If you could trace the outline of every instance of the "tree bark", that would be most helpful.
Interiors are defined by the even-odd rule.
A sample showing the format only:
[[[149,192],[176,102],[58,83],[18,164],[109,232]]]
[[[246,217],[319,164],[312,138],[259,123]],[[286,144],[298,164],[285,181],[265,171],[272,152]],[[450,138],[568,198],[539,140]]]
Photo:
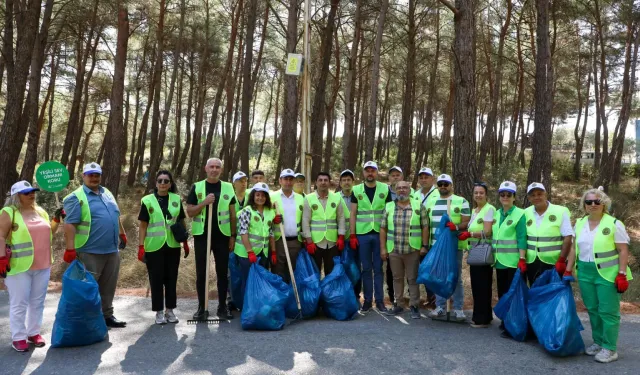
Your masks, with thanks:
[[[284,106],[282,122],[282,134],[285,135],[280,137],[280,151],[278,161],[278,171],[285,163],[289,164],[296,160],[298,110],[297,112],[298,93],[297,80],[296,76],[285,75],[284,78]],[[298,34],[298,16],[299,4],[298,0],[290,0],[288,7],[288,20],[286,36],[287,43],[286,48],[286,53],[295,53],[296,49]]]
[[[356,64],[358,56],[358,49],[360,41],[361,27],[361,12],[362,0],[356,0],[356,6],[354,18],[354,36],[352,40],[352,44],[348,61],[348,67],[346,80],[344,104],[345,108],[345,116],[343,136],[342,155],[342,163],[344,169],[350,168],[354,168],[356,156],[356,145],[354,119],[354,95],[356,80]]]

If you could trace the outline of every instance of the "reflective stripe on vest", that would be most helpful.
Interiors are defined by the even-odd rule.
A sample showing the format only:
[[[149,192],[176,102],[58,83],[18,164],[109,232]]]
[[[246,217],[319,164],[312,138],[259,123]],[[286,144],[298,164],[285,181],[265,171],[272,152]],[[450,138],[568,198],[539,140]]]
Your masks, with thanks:
[[[70,197],[71,195],[75,195],[79,202],[81,213],[80,223],[76,225],[76,231],[74,245],[77,250],[83,247],[88,240],[91,227],[91,214],[87,196],[86,195],[83,185],[65,197],[63,201]],[[115,202],[115,199],[113,195],[106,187],[102,187],[104,191],[102,194],[104,194]]]
[[[338,193],[329,193],[327,197],[326,207],[323,207],[318,197],[317,193],[313,193],[306,196],[307,203],[311,211],[311,218],[310,225],[311,237],[314,243],[320,243],[324,239],[331,242],[336,242],[338,234],[337,212],[337,208],[343,201]]]
[[[480,232],[484,231],[484,218],[486,214],[489,210],[493,210],[495,217],[495,211],[496,213],[495,207],[488,203],[486,203],[474,218],[473,222],[470,222],[467,231],[470,232],[480,233]],[[469,238],[468,241],[469,246],[472,246],[476,244],[480,241],[480,238]]]
[[[298,236],[298,240],[302,242],[302,235],[301,224],[303,211],[304,197],[297,193],[293,192],[296,208],[296,219]],[[289,219],[284,216],[284,212],[282,204],[282,200],[281,195],[283,191],[279,190],[278,191],[271,193],[270,196],[272,204],[277,204],[278,210],[283,216],[283,221]],[[281,238],[280,225],[274,225],[273,232],[274,230],[274,237],[276,241]]]
[[[172,219],[167,222],[158,201],[153,193],[142,198],[141,202],[145,205],[149,214],[149,222],[147,228],[146,236],[144,240],[145,252],[153,252],[159,250],[165,243],[172,248],[179,248],[180,244],[176,241],[170,228],[171,225],[175,224],[177,218],[180,212],[180,199],[179,195],[169,192],[168,210]]]
[[[531,206],[524,210],[527,223],[527,238],[528,246],[526,254],[526,259],[527,263],[531,263],[535,261],[536,257],[546,264],[555,264],[559,257],[562,249],[563,241],[561,234],[560,228],[565,212],[570,218],[568,209],[562,206],[550,204],[545,212],[539,227],[536,224],[535,211],[535,207]]]
[[[430,244],[432,247],[437,239],[436,234],[439,223],[435,223],[433,220],[433,216],[441,216],[446,213],[449,215],[450,221],[457,225],[461,223],[462,215],[461,215],[465,199],[456,195],[451,195],[451,202],[449,212],[445,209],[444,211],[438,210],[433,210],[437,202],[437,201],[441,199],[438,195],[438,198],[430,201],[429,207],[427,207],[430,221]],[[458,249],[463,250],[467,249],[468,241],[458,241]]]
[[[365,187],[364,183],[357,185],[353,188],[353,192],[358,202],[356,216],[356,234],[366,234],[372,231],[379,232],[380,228],[380,224],[389,191],[389,186],[380,182],[376,182],[376,190],[375,190],[373,202],[371,202],[365,192]]]
[[[411,214],[409,226],[409,246],[416,251],[421,249],[422,243],[422,232],[420,212],[420,202],[411,198],[410,202],[411,208]],[[387,236],[386,245],[388,253],[391,253],[395,247],[395,225],[394,218],[395,216],[396,202],[390,202],[386,204],[387,218]]]
[[[6,275],[15,275],[29,270],[34,260],[34,250],[32,238],[21,214],[19,210],[12,207],[4,207],[0,212],[5,212],[11,219],[13,216],[13,226],[10,230],[12,231],[7,245],[10,246],[12,254],[9,263],[11,270]],[[42,209],[36,206],[36,211],[46,222],[49,226],[49,215]],[[53,253],[50,247],[51,263],[53,263]],[[50,232],[50,244],[52,244],[52,235]]]
[[[524,214],[524,210],[514,207],[510,214],[500,223],[500,219],[502,214],[502,210],[496,210],[494,216],[494,222],[492,228],[492,244],[495,254],[495,260],[505,266],[511,268],[516,268],[519,261],[519,252],[516,227]]]
[[[243,212],[247,211],[251,213],[251,217],[248,232],[249,241],[253,251],[257,256],[262,253],[266,256],[268,256],[269,246],[269,230],[275,217],[275,210],[265,208],[263,212],[264,219],[261,217],[258,211],[253,210],[249,205],[241,210],[238,216]],[[242,237],[239,233],[236,237],[236,242],[234,251],[235,255],[245,258],[249,257],[246,249],[242,241]]]
[[[221,180],[221,189],[217,207],[217,216],[213,217],[216,220],[221,233],[226,236],[230,236],[231,232],[230,225],[230,202],[236,196],[232,184]],[[192,235],[199,235],[204,234],[204,225],[206,212],[206,208],[203,208],[201,212],[192,218]],[[206,180],[196,182],[195,187],[195,191],[199,205],[206,197]]]

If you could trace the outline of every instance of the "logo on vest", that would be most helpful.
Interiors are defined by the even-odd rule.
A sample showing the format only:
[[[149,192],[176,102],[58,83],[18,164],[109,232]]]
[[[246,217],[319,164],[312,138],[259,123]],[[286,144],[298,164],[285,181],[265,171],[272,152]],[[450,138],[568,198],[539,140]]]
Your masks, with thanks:
[[[549,220],[551,222],[555,222],[557,219],[558,218],[554,215],[550,215]]]
[[[14,232],[18,231],[19,227],[17,223],[16,225],[15,222],[12,226],[12,231]]]
[[[79,203],[80,206],[83,206],[84,202],[85,201],[80,200]]]
[[[336,206],[335,202],[332,202],[331,205],[332,208],[336,208]]]
[[[384,195],[385,194],[381,193],[379,194],[379,198],[384,199]]]
[[[358,194],[358,200],[362,200],[363,198],[364,197],[360,194],[359,196]]]
[[[533,222],[532,219],[529,219],[527,222],[527,226],[531,226]]]
[[[226,193],[223,197],[224,200],[228,200],[229,198],[229,197]]]
[[[509,220],[506,222],[507,226],[509,226],[513,224],[513,220]]]
[[[257,223],[258,222],[260,221],[259,217],[255,216],[254,219]]]
[[[317,210],[318,208],[317,204],[313,204],[312,207],[313,210]]]
[[[610,235],[611,233],[611,232],[610,228],[605,228],[602,230],[602,234],[605,235]]]
[[[149,209],[149,213],[152,214],[154,213],[154,208],[152,207],[150,208]]]
[[[267,223],[268,226],[271,226],[271,222],[272,223],[270,219]]]
[[[418,215],[420,214],[420,211],[419,210],[415,210],[415,214]]]
[[[198,195],[197,195],[199,200],[203,199],[202,198],[202,193],[198,193]]]
[[[299,210],[302,211],[303,209],[303,205],[299,205]]]
[[[178,203],[176,202],[172,202],[172,206],[174,207],[178,207]]]
[[[454,213],[456,213],[456,214],[460,213],[460,209],[459,207],[455,207],[454,209]]]

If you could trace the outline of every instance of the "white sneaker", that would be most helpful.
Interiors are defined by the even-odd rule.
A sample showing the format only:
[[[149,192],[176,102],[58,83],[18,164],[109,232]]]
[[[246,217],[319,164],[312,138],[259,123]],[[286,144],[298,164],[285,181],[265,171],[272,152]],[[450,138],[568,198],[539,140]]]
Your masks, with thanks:
[[[174,324],[179,322],[179,320],[174,313],[172,309],[167,309],[165,313],[166,322]]]
[[[454,312],[456,320],[460,321],[464,321],[466,320],[466,316],[463,311],[464,310],[455,310]]]
[[[617,360],[618,358],[618,353],[607,349],[606,348],[602,348],[602,349],[599,353],[595,355],[595,361],[602,363],[609,363]]]
[[[161,311],[157,312],[156,313],[155,324],[159,325],[163,325],[167,323],[163,312]]]
[[[432,318],[440,317],[445,315],[446,314],[445,310],[441,307],[437,307],[437,308],[433,310],[429,313],[429,317]]]
[[[590,356],[594,356],[600,352],[602,348],[601,346],[595,343],[592,344],[592,345],[585,349],[585,354]]]

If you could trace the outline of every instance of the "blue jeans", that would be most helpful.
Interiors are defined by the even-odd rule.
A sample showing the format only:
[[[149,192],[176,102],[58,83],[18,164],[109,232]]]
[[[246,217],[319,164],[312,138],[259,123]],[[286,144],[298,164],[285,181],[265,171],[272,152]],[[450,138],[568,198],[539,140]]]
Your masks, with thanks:
[[[379,235],[376,231],[370,234],[357,235],[359,246],[359,259],[361,263],[362,273],[361,277],[363,285],[365,303],[371,303],[374,296],[376,303],[383,303],[383,280],[382,261],[380,255],[380,244]]]
[[[464,294],[461,271],[462,264],[463,252],[459,250],[457,252],[458,274],[458,282],[455,290],[453,296],[453,306],[454,310],[463,310]],[[446,305],[447,299],[436,295],[436,306],[446,309]]]

